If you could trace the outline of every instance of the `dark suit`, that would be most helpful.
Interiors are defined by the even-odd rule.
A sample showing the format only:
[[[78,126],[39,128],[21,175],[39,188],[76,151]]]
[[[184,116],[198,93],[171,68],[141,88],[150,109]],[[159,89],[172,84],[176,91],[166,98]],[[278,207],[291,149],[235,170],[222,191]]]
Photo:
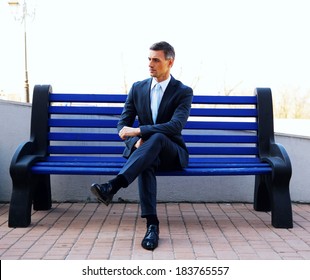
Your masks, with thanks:
[[[140,137],[128,137],[125,141],[126,147],[123,155],[128,159],[120,173],[126,178],[129,184],[133,182],[138,176],[139,180],[139,191],[141,204],[142,216],[156,214],[156,182],[155,171],[159,169],[178,169],[186,167],[188,163],[188,152],[182,136],[181,132],[187,121],[190,111],[193,94],[193,90],[172,77],[165,91],[158,110],[156,124],[153,123],[150,102],[150,94],[152,78],[147,79],[143,81],[134,83],[129,93],[120,119],[117,128],[119,132],[123,126],[132,127],[137,116],[142,138],[145,142],[136,150],[134,146]]]

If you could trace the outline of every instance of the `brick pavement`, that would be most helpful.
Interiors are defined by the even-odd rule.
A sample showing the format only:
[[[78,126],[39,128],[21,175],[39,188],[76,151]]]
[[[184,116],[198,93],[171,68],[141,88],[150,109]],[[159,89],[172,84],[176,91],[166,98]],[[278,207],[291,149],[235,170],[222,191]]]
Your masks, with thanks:
[[[196,259],[233,260],[238,259],[245,260],[252,259],[256,260],[263,259],[299,259],[310,260],[310,204],[293,204],[294,229],[275,229],[270,224],[270,214],[263,212],[254,212],[252,204],[236,203],[232,204],[216,203],[165,203],[157,205],[160,219],[160,239],[159,246],[154,252],[145,250],[139,245],[145,233],[144,220],[139,217],[139,204],[116,203],[107,207],[101,204],[93,203],[59,203],[54,205],[50,211],[33,212],[31,227],[25,228],[11,228],[7,227],[8,204],[0,204],[0,260],[32,259],[61,260],[96,260],[100,259],[119,260],[191,260]]]

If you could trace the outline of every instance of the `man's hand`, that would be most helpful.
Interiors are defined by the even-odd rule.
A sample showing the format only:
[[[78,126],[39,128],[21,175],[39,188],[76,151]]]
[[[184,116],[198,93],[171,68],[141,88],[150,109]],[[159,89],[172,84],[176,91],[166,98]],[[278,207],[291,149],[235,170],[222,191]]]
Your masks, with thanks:
[[[134,147],[135,145],[135,149],[136,147],[138,149],[144,142],[145,141],[141,138],[135,143]]]
[[[128,137],[132,137],[139,136],[141,133],[140,128],[135,128],[124,126],[119,132],[119,137],[123,140],[124,140]]]

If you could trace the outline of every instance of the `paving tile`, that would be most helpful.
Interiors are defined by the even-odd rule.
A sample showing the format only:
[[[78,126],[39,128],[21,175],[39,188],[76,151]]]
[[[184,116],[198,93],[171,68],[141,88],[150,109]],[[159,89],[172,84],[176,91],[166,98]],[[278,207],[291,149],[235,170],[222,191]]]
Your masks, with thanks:
[[[117,203],[106,206],[96,203],[54,203],[52,209],[48,211],[33,211],[31,225],[26,228],[8,228],[7,223],[9,204],[0,204],[0,260],[34,259],[59,260],[131,260],[190,260],[194,259],[201,260],[251,260],[255,259],[278,260],[310,260],[310,204],[293,204],[294,229],[275,229],[270,224],[270,213],[254,212],[252,204],[238,203],[158,203],[158,211],[160,222],[160,234],[159,247],[154,251],[144,250],[141,246],[141,241],[146,231],[145,220],[140,218],[140,205],[133,203]]]

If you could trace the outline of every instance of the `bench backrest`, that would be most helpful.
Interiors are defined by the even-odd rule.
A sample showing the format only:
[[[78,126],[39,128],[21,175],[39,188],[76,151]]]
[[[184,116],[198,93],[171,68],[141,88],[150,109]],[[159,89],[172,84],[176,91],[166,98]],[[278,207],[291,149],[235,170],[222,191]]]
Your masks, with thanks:
[[[79,155],[87,157],[93,157],[102,154],[114,156],[118,156],[122,154],[124,146],[116,131],[117,122],[122,111],[126,96],[121,94],[70,94],[52,93],[51,86],[36,86],[34,91],[31,135],[38,145],[40,150],[47,155],[53,155],[57,157]],[[273,138],[273,119],[271,95],[270,89],[256,89],[254,95],[248,96],[212,96],[194,95],[189,121],[183,131],[184,138],[192,157],[210,156],[219,158],[224,157],[234,157],[243,160],[256,157],[267,149]]]

